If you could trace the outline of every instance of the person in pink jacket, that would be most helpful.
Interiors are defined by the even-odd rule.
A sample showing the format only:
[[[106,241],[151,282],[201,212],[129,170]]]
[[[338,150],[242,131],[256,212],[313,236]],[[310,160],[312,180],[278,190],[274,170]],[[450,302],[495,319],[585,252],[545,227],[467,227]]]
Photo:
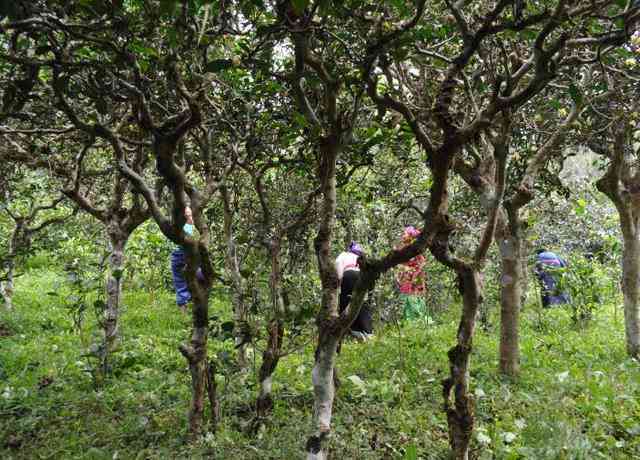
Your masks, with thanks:
[[[341,314],[350,302],[353,290],[360,276],[360,270],[358,264],[358,258],[363,255],[363,251],[359,244],[352,241],[345,252],[340,253],[335,262],[336,269],[340,285],[339,310]],[[360,339],[369,339],[373,332],[371,311],[370,310],[365,300],[359,314],[351,325],[351,335]]]

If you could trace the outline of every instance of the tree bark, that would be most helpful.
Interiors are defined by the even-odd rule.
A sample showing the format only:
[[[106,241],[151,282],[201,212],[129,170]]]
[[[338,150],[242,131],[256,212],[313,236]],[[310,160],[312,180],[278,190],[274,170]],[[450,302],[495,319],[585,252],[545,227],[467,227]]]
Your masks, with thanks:
[[[116,224],[110,223],[108,229],[110,245],[109,266],[109,271],[106,282],[106,304],[102,322],[103,334],[104,334],[102,354],[101,359],[102,375],[105,376],[109,373],[109,358],[113,351],[117,348],[119,325],[118,325],[122,293],[122,284],[124,268],[125,254],[125,249],[129,235],[125,232]]]
[[[14,276],[14,262],[12,258],[5,262],[5,280],[0,283],[0,294],[2,295],[5,307],[8,311],[13,309]]]
[[[627,229],[624,233],[623,272],[623,287],[625,325],[626,345],[628,355],[636,358],[640,357],[640,305],[639,301],[640,291],[640,243],[637,230]]]
[[[518,375],[520,366],[519,339],[519,313],[521,308],[522,288],[521,240],[518,235],[510,234],[504,236],[499,242],[499,247],[501,259],[501,323],[499,371],[505,375],[513,377]]]
[[[7,310],[13,310],[14,279],[15,271],[15,259],[17,256],[21,240],[24,236],[23,231],[25,224],[23,219],[15,219],[15,226],[8,244],[8,251],[4,263],[5,280],[0,283],[0,293],[2,296]]]
[[[312,379],[314,391],[314,405],[313,422],[316,432],[308,439],[306,447],[307,451],[307,460],[326,460],[325,444],[331,430],[332,408],[335,395],[334,378],[334,370],[336,353],[339,339],[330,326],[320,331],[319,341],[315,357],[315,362],[312,372]]]
[[[284,309],[281,290],[281,281],[282,277],[281,270],[280,257],[281,241],[279,237],[276,237],[267,243],[269,250],[271,262],[270,285],[270,293],[272,308],[272,318],[267,327],[268,339],[267,347],[263,353],[263,359],[259,373],[260,388],[256,406],[258,418],[266,415],[273,408],[272,387],[272,376],[279,362],[281,355],[284,333],[284,324],[282,320],[284,313]]]
[[[457,344],[449,350],[448,354],[450,365],[450,376],[443,381],[443,393],[449,431],[449,438],[454,458],[458,460],[468,460],[468,452],[475,421],[473,396],[469,392],[469,370],[470,356],[472,349],[472,339],[475,327],[475,321],[482,299],[481,292],[480,273],[472,268],[466,267],[457,273],[463,289],[463,309],[457,335]],[[451,400],[451,393],[453,389],[454,399],[452,406]]]
[[[223,200],[224,216],[224,231],[226,244],[225,261],[226,268],[231,284],[231,299],[233,307],[234,333],[234,337],[237,354],[237,358],[238,366],[243,370],[248,369],[248,363],[246,351],[246,308],[244,302],[244,295],[243,282],[238,259],[235,241],[233,233],[233,212],[231,208],[231,200],[228,189],[224,186],[219,189]]]
[[[623,271],[622,288],[624,300],[625,331],[627,352],[630,357],[640,358],[640,307],[639,303],[640,287],[640,192],[640,172],[634,170],[633,165],[627,163],[625,156],[628,127],[623,123],[618,123],[613,134],[613,149],[604,153],[611,157],[606,174],[596,182],[596,187],[614,203],[618,212],[624,245],[623,250]]]
[[[201,289],[191,289],[193,306],[193,324],[190,345],[181,345],[180,350],[188,363],[191,376],[192,396],[188,417],[189,433],[194,439],[203,433],[204,419],[204,412],[208,380],[207,349],[208,327],[207,321],[208,315],[208,295]]]
[[[216,379],[217,367],[215,360],[209,360],[208,365],[208,370],[207,387],[211,411],[210,429],[213,434],[217,431],[218,424],[220,420],[220,404],[218,396]]]
[[[268,334],[268,341],[267,346],[263,354],[263,358],[259,373],[259,393],[256,405],[257,417],[265,417],[273,408],[272,385],[272,376],[280,359],[284,332],[284,326],[282,322],[279,318],[275,318],[269,324],[267,328]]]
[[[334,370],[336,353],[341,334],[338,324],[338,279],[331,251],[331,246],[335,223],[336,199],[336,162],[340,147],[338,139],[331,136],[321,141],[321,156],[318,175],[321,179],[323,198],[318,235],[315,242],[315,246],[322,286],[321,305],[317,320],[318,330],[318,342],[315,354],[315,361],[312,373],[312,380],[314,391],[313,433],[308,439],[306,446],[308,460],[326,460],[325,444],[331,428],[332,407],[335,393],[334,382]]]

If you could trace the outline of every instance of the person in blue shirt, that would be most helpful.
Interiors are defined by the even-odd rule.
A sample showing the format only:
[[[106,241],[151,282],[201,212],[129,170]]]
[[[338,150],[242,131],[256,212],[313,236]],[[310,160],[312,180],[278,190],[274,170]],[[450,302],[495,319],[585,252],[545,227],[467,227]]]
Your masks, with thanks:
[[[174,288],[176,295],[176,302],[179,308],[186,313],[186,306],[192,297],[184,275],[184,271],[186,264],[184,248],[177,246],[171,254],[171,268],[173,279]],[[190,207],[186,207],[184,213],[186,221],[183,230],[188,236],[193,236],[194,230],[192,211]],[[197,274],[200,279],[202,275],[199,268]]]
[[[536,258],[535,273],[540,283],[541,289],[543,307],[547,307],[553,305],[569,303],[570,299],[567,293],[560,292],[558,288],[558,282],[553,272],[558,269],[567,267],[567,263],[565,260],[554,253],[545,249],[540,249],[536,251],[537,255]]]

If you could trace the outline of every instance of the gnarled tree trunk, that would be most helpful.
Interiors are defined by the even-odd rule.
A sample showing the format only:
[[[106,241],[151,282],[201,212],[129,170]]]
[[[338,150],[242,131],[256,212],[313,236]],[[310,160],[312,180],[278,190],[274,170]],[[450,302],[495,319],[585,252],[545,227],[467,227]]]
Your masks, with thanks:
[[[466,267],[457,273],[463,290],[463,310],[457,333],[457,344],[448,351],[450,367],[450,377],[443,381],[443,393],[449,430],[449,439],[455,460],[468,460],[468,452],[475,421],[473,396],[469,392],[469,367],[476,316],[482,300],[481,291],[480,275],[476,270],[469,267]],[[451,396],[452,390],[454,399],[452,405]]]
[[[185,274],[192,296],[193,307],[192,312],[192,333],[189,345],[183,344],[179,348],[188,363],[191,376],[192,396],[188,417],[189,431],[194,438],[202,434],[204,423],[204,413],[207,390],[207,386],[209,371],[207,357],[208,321],[208,297],[209,289],[197,280],[195,264],[188,262]],[[187,254],[188,260],[193,258]]]
[[[106,303],[102,321],[103,334],[104,334],[102,347],[101,360],[102,375],[105,376],[109,373],[109,358],[113,351],[117,348],[119,325],[119,318],[122,294],[122,286],[125,257],[125,249],[129,235],[124,231],[120,227],[117,223],[110,223],[108,226],[108,232],[110,247],[110,254],[108,259],[109,265],[109,270],[106,280]]]

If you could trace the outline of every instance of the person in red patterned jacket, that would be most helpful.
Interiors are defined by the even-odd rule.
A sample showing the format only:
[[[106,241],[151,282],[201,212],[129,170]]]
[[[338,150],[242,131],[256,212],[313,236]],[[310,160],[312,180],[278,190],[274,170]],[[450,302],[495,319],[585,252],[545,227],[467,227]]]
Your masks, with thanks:
[[[398,266],[396,274],[396,280],[403,306],[403,319],[408,320],[412,320],[426,316],[426,308],[424,295],[426,291],[424,267],[426,263],[426,258],[422,255],[418,255],[407,262]],[[402,239],[403,247],[412,243],[420,235],[420,231],[412,226],[405,227]]]

